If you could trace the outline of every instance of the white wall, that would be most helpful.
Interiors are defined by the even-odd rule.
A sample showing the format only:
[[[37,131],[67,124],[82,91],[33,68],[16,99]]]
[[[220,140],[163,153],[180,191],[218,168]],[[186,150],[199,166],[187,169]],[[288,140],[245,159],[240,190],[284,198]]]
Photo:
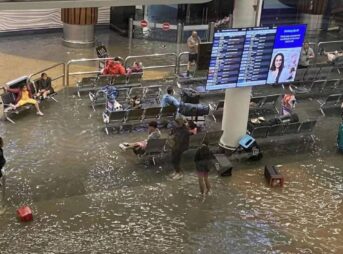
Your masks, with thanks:
[[[61,28],[63,25],[61,21],[61,9],[38,9],[36,10],[0,10],[0,32],[20,31],[31,30],[43,29],[56,28]],[[98,11],[98,24],[109,24],[110,20],[110,7],[100,7]]]

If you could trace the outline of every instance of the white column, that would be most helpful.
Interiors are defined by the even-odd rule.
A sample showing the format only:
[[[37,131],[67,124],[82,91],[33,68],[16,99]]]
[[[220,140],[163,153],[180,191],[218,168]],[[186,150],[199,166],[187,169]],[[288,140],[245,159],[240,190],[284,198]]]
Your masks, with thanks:
[[[249,111],[250,98],[251,92],[251,87],[242,88],[228,89],[225,92],[225,99],[223,112],[222,129],[224,131],[220,141],[220,146],[226,149],[233,150],[238,146],[238,143],[242,136],[246,134]],[[259,24],[263,0],[235,0],[233,15],[233,28],[250,27],[258,26]]]

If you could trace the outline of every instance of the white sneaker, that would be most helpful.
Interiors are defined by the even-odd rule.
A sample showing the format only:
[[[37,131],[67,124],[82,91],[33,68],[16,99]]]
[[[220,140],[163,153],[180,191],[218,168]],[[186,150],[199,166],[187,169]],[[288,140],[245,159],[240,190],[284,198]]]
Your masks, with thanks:
[[[44,116],[44,114],[40,111],[39,110],[36,114],[40,116]]]
[[[122,143],[118,145],[120,146],[119,147],[124,151],[128,150],[127,149],[127,146],[126,146]]]

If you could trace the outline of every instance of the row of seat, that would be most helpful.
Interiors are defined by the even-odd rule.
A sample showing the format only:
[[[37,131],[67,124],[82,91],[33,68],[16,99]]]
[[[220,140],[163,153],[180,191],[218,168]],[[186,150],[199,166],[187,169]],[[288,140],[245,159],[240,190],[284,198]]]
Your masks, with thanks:
[[[15,108],[15,109],[10,106],[11,104],[15,105],[16,103],[16,96],[14,93],[8,92],[4,92],[1,96],[2,107],[3,111],[4,119],[5,119],[14,124],[15,124],[15,122],[11,116],[14,114],[19,114],[24,111],[29,110],[33,108],[33,104],[26,104],[22,106]],[[50,94],[49,94],[46,99],[47,100],[52,100],[56,102],[58,101],[54,97],[58,94],[55,92]],[[34,83],[30,84],[32,92],[33,91],[37,91],[36,84],[35,86],[36,81],[35,79]]]
[[[294,89],[296,94],[300,94],[319,93],[323,93],[327,94],[328,92],[343,88],[343,79],[331,79],[329,80],[323,80],[307,81],[301,82],[297,84],[294,85]]]
[[[307,121],[294,123],[290,123],[280,124],[269,126],[262,126],[254,128],[251,132],[250,135],[254,137],[255,138],[266,138],[270,137],[286,135],[295,134],[311,134],[316,124],[316,120],[309,120]]]
[[[294,82],[314,81],[315,80],[325,80],[333,70],[333,66],[324,66],[320,67],[316,66],[310,66],[310,67],[302,69],[297,69],[297,70]]]
[[[150,139],[147,143],[144,154],[141,156],[148,158],[150,158],[154,165],[156,164],[155,158],[158,157],[162,157],[162,155],[170,150],[168,144],[169,144],[168,139]],[[220,131],[213,131],[201,132],[195,135],[191,135],[190,138],[189,149],[192,149],[200,147],[205,139],[208,141],[210,146],[217,146],[222,135],[223,131],[219,130]]]
[[[144,109],[138,109],[124,110],[109,112],[110,113],[103,112],[103,121],[105,124],[105,130],[106,134],[109,134],[109,129],[114,128],[118,128],[118,132],[122,127],[127,126],[131,126],[135,124],[141,123],[144,121],[155,120],[165,118],[175,118],[178,109],[172,106],[162,107],[158,106],[149,107]]]
[[[281,95],[279,94],[273,94],[275,95],[270,95],[262,96],[252,97],[250,101],[250,110],[253,114],[255,110],[256,111],[266,110],[268,109],[272,111],[273,112],[278,113],[278,110],[276,106]],[[215,121],[222,118],[224,105],[224,100],[220,100],[217,104],[210,104],[211,112],[212,116]]]
[[[122,87],[130,87],[141,86],[141,81],[143,73],[133,73],[127,76],[119,75],[100,75],[96,77],[84,77],[79,81],[77,82],[76,87],[78,96],[81,97],[81,92],[88,92],[92,91],[93,92],[98,90],[102,87],[106,85],[112,85],[116,86],[119,85]]]
[[[121,88],[117,89],[118,95],[116,99],[121,104],[129,102],[130,98],[132,98],[135,96],[139,97],[143,101],[153,101],[153,103],[158,104],[160,103],[160,99],[162,91],[162,86],[150,86],[148,87],[139,87],[125,88]],[[99,93],[97,96],[94,92],[89,92],[89,97],[91,101],[91,105],[94,111],[96,106],[105,105],[106,105],[107,99],[107,95],[104,93]]]

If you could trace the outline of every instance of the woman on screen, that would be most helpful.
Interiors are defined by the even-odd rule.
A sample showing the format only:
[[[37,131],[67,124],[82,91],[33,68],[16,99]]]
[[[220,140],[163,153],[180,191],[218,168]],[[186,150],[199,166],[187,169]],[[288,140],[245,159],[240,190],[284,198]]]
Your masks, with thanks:
[[[269,84],[282,82],[287,80],[287,77],[283,77],[286,75],[282,72],[284,72],[284,65],[285,59],[283,54],[281,53],[277,53],[274,57],[270,68],[268,78],[268,82]]]

